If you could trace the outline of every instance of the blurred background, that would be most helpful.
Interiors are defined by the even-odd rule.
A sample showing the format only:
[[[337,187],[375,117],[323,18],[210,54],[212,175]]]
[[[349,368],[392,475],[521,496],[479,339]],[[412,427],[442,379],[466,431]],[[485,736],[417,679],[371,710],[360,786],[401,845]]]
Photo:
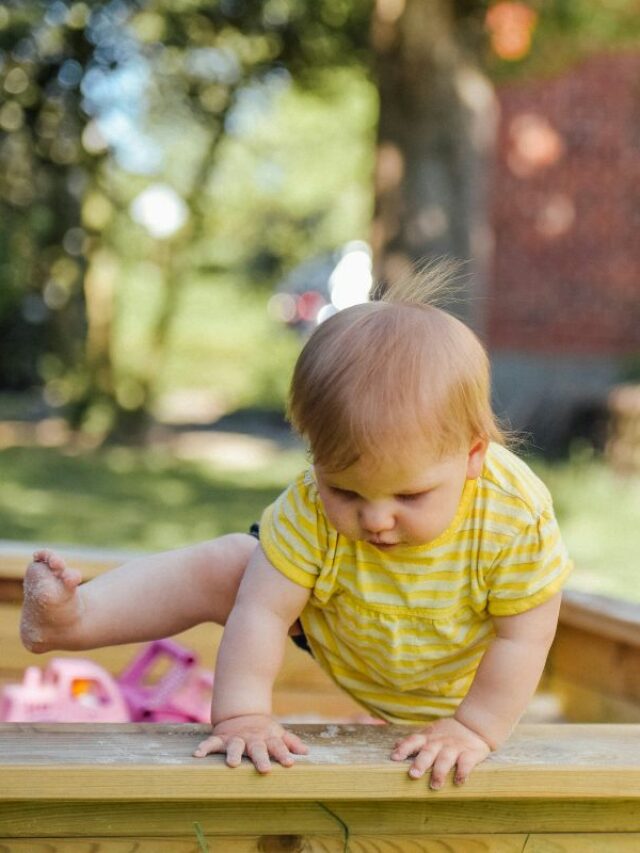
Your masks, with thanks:
[[[283,414],[289,373],[305,336],[330,313],[364,299],[372,281],[385,283],[421,260],[450,256],[466,261],[454,310],[477,330],[492,354],[496,408],[508,425],[526,436],[525,453],[552,490],[565,538],[577,565],[573,586],[640,601],[640,247],[640,3],[636,0],[534,0],[490,3],[473,0],[118,0],[101,2],[8,0],[0,11],[0,539],[150,550],[173,547],[248,526],[305,461],[304,450],[288,432]]]

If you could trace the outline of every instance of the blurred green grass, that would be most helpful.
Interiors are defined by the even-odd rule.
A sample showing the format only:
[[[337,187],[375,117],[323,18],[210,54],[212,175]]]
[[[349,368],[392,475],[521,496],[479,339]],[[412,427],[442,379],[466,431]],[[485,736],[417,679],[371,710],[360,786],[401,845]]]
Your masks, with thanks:
[[[556,463],[535,459],[528,461],[550,489],[564,539],[577,567],[569,585],[588,592],[616,596],[632,601],[640,601],[640,524],[640,476],[631,474],[621,475],[612,470],[602,458],[579,453],[570,460]]]
[[[177,460],[168,451],[159,449],[140,450],[118,447],[74,455],[53,448],[13,447],[0,452],[2,483],[0,490],[0,538],[47,544],[74,544],[148,550],[166,549],[248,528],[304,464],[304,455],[297,451],[280,452],[275,460],[235,472],[205,462]]]
[[[252,521],[259,519],[263,509],[306,463],[301,450],[280,450],[251,466],[233,470],[211,460],[177,460],[166,448],[134,449],[117,447],[76,454],[56,448],[14,447],[0,451],[0,537],[43,544],[73,544],[151,550],[167,549],[236,530],[246,530]],[[565,540],[577,567],[570,585],[584,590],[639,601],[638,558],[640,551],[640,477],[619,477],[600,459],[577,459],[552,464],[538,459],[528,460],[551,489]]]

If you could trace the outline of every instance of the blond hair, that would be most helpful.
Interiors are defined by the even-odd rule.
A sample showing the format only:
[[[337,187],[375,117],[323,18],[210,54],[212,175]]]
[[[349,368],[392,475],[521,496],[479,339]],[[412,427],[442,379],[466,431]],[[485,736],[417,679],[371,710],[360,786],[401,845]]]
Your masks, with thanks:
[[[288,413],[293,427],[308,441],[314,462],[330,470],[343,470],[363,456],[395,456],[417,438],[426,440],[429,451],[438,459],[469,446],[476,437],[504,444],[504,435],[491,408],[489,362],[485,349],[473,331],[447,311],[431,303],[450,292],[455,265],[438,263],[429,265],[389,287],[380,300],[353,306],[330,317],[313,332],[297,360],[291,383]]]

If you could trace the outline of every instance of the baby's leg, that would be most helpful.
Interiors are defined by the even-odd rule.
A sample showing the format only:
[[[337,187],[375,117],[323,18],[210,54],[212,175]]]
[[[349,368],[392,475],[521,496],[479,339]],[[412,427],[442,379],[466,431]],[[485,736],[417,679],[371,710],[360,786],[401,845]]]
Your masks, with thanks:
[[[45,652],[53,649],[80,650],[125,643],[147,641],[172,635],[200,623],[209,621],[224,625],[234,603],[238,587],[247,564],[257,544],[256,539],[246,534],[231,534],[204,543],[169,552],[137,558],[80,586],[80,572],[67,568],[62,558],[49,551],[37,551],[25,576],[21,636],[26,647],[35,652]]]

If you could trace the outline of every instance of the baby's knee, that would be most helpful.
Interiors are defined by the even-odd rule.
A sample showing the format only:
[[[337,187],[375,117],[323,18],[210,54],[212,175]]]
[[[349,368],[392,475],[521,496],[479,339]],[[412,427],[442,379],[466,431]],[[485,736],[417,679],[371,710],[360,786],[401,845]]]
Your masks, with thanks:
[[[239,571],[243,573],[258,544],[258,540],[253,536],[247,533],[231,533],[218,538],[217,543],[224,553],[225,559]]]
[[[233,592],[234,596],[249,561],[258,543],[253,536],[243,533],[232,533],[220,537],[207,543],[206,547],[207,551],[203,567],[207,582],[219,588],[224,587]]]
[[[196,594],[206,611],[205,620],[224,625],[235,602],[238,589],[248,563],[258,543],[256,539],[248,534],[234,532],[197,546],[197,569]]]

